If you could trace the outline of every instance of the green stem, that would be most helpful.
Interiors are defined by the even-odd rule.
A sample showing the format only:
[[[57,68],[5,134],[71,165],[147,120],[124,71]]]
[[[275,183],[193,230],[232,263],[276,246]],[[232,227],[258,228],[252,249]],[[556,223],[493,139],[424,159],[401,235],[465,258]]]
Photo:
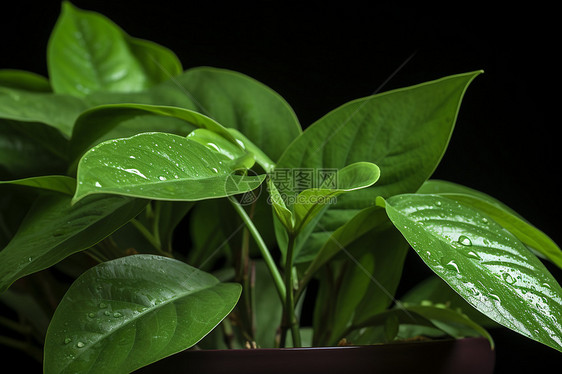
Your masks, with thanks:
[[[130,221],[133,225],[148,241],[158,252],[166,256],[169,256],[169,254],[163,251],[162,251],[159,240],[139,221],[137,219],[133,219]]]
[[[290,234],[286,253],[285,276],[285,286],[287,291],[287,295],[284,306],[283,313],[283,324],[282,328],[286,331],[290,327],[293,340],[293,347],[301,347],[300,329],[295,314],[295,295],[294,288],[293,265],[293,254],[295,246],[295,235]],[[282,333],[283,338],[281,342],[282,346],[286,345],[284,339],[286,337],[286,333]]]
[[[233,197],[228,197],[234,208],[242,219],[256,243],[272,277],[282,303],[285,303],[287,294],[285,284],[272,256],[259,232],[255,226],[247,213],[244,209]]]

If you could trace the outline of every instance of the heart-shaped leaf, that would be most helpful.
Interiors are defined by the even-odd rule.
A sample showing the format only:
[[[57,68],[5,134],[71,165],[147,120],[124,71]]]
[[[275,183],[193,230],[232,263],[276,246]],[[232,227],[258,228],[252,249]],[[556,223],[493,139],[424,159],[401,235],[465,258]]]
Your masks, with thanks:
[[[85,272],[72,285],[57,308],[47,331],[44,366],[45,373],[51,374],[83,372],[94,373],[129,373],[139,368],[193,346],[213,329],[234,308],[241,292],[240,284],[221,283],[213,276],[179,261],[164,257],[149,255],[134,255],[103,263]]]
[[[439,195],[407,194],[392,197],[386,201],[378,199],[378,203],[385,206],[388,216],[425,263],[476,309],[495,321],[530,338],[562,351],[562,289],[545,267],[521,242],[487,215],[471,207]]]
[[[161,133],[144,133],[129,138],[112,140],[100,144],[86,153],[79,163],[77,177],[78,185],[74,199],[75,202],[88,195],[97,193],[114,194],[159,200],[191,201],[229,196],[250,191],[258,187],[266,176],[248,176],[235,174],[239,164],[199,143],[177,135]]]
[[[115,196],[105,197],[98,196],[88,197],[71,207],[71,196],[56,193],[41,195],[28,213],[14,237],[0,253],[0,292],[4,291],[16,280],[26,275],[48,268],[74,253],[84,250],[94,245],[112,233],[138,214],[146,205],[146,201]]]
[[[172,52],[154,43],[139,40],[129,37],[114,23],[102,15],[95,12],[81,10],[65,1],[62,5],[62,11],[49,40],[47,55],[48,69],[53,91],[82,97],[97,91],[140,91],[180,73],[182,69],[180,62]]]

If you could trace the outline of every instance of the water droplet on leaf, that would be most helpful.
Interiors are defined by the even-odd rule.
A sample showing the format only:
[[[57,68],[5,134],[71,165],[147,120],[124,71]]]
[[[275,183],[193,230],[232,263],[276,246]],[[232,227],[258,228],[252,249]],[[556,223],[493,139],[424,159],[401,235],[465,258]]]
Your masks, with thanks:
[[[78,343],[77,341],[76,347],[78,348],[82,348],[86,345],[84,343],[79,341]]]
[[[465,246],[471,246],[472,244],[472,242],[470,238],[464,235],[460,235],[458,239],[458,243]]]

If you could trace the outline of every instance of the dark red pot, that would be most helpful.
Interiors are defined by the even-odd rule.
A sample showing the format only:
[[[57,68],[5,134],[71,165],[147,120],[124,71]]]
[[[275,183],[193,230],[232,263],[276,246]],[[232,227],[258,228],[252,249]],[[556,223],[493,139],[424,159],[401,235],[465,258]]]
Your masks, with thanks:
[[[342,373],[420,373],[489,374],[493,373],[496,355],[485,338],[466,338],[468,339],[425,341],[366,346],[357,346],[313,348],[259,349],[235,350],[188,350],[165,359],[137,371],[137,373],[161,373],[256,374]]]

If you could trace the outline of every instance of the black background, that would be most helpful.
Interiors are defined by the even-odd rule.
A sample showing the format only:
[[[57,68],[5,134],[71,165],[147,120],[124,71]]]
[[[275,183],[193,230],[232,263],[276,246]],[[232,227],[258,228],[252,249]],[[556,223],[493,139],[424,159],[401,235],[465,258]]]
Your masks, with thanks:
[[[485,73],[476,78],[467,91],[450,145],[434,177],[460,183],[499,198],[543,230],[558,243],[562,243],[559,214],[562,207],[559,199],[560,141],[558,112],[559,84],[556,53],[559,46],[554,8],[496,8],[474,3],[441,8],[424,5],[385,5],[346,1],[333,6],[320,2],[297,3],[264,1],[254,3],[185,1],[177,2],[79,1],[72,2],[79,7],[97,11],[109,17],[132,36],[152,40],[173,50],[186,68],[205,65],[240,71],[266,84],[283,96],[294,109],[303,126],[307,126],[329,111],[350,100],[381,91],[407,86],[453,74],[483,69]],[[0,68],[17,68],[47,75],[45,57],[47,40],[59,13],[60,3],[56,1],[31,2],[22,0],[0,11]],[[549,369],[549,365],[561,359],[560,353],[507,331],[493,331],[497,344],[498,372]],[[428,274],[414,256],[408,256],[407,271],[411,272],[410,283]],[[550,267],[560,282],[562,278],[559,271]]]

